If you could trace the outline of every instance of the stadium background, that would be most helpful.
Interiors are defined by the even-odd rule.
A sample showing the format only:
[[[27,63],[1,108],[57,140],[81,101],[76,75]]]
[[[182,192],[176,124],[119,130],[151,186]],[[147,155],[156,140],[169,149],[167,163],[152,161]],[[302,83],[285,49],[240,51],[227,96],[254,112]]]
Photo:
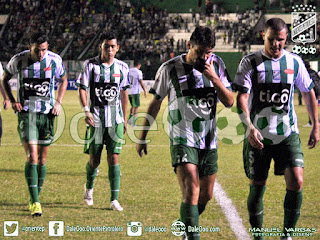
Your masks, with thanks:
[[[50,37],[50,50],[59,53],[63,58],[70,80],[75,79],[80,71],[83,60],[99,53],[97,39],[101,31],[116,28],[120,34],[120,51],[116,57],[131,64],[136,57],[143,59],[142,70],[146,79],[152,80],[160,64],[174,56],[186,51],[185,44],[195,26],[209,24],[216,29],[216,53],[223,58],[232,80],[242,55],[263,47],[259,33],[264,22],[272,16],[279,16],[284,18],[290,28],[292,5],[300,4],[313,4],[316,8],[319,20],[320,1],[297,1],[293,4],[291,0],[257,1],[212,1],[212,6],[208,9],[205,1],[185,0],[168,1],[164,0],[145,1],[141,0],[122,1],[50,0],[46,1],[32,0],[0,0],[0,60],[4,66],[14,54],[26,49],[30,33],[38,30],[45,31]],[[16,131],[16,117],[12,111],[2,111],[4,130],[0,155],[2,165],[0,178],[1,186],[0,208],[3,213],[0,224],[2,230],[4,220],[19,220],[21,239],[48,239],[48,221],[63,220],[65,225],[96,226],[103,225],[124,227],[124,233],[85,233],[65,232],[65,239],[127,239],[126,228],[129,221],[141,221],[144,226],[164,226],[169,229],[167,234],[143,232],[142,239],[177,239],[170,233],[170,225],[177,219],[180,199],[180,194],[175,176],[170,165],[168,150],[168,138],[164,131],[162,119],[165,107],[165,103],[157,120],[158,131],[150,132],[149,155],[142,160],[135,156],[134,143],[127,135],[127,143],[121,156],[122,172],[123,176],[120,197],[125,209],[124,214],[117,214],[106,210],[108,195],[106,161],[102,161],[101,171],[96,183],[94,197],[95,204],[92,209],[82,206],[82,195],[85,172],[84,168],[87,157],[81,153],[82,146],[71,135],[71,120],[81,111],[76,91],[67,91],[63,106],[65,114],[58,121],[65,121],[62,135],[50,149],[48,160],[48,176],[41,196],[44,207],[44,216],[40,219],[33,219],[28,216],[27,205],[27,190],[24,178],[23,168],[25,156]],[[312,227],[317,229],[315,236],[301,239],[320,239],[319,232],[320,226],[319,193],[314,191],[320,185],[318,180],[319,164],[319,148],[309,151],[306,146],[309,130],[301,126],[307,122],[306,106],[296,106],[306,162],[303,212],[298,227]],[[219,141],[220,169],[218,180],[238,211],[246,230],[249,226],[245,203],[248,189],[247,182],[242,169],[241,144],[225,144]],[[216,196],[208,205],[208,210],[201,216],[200,225],[207,227],[220,227],[220,233],[203,233],[203,239],[245,239],[235,233],[241,230],[232,227]],[[282,202],[284,190],[284,180],[273,176],[271,168],[269,185],[265,198],[265,227],[282,227]],[[299,54],[305,59],[312,61],[315,69],[319,64],[319,41],[320,21],[317,20],[317,41],[307,47],[316,47],[316,54]],[[21,232],[21,226],[38,226],[46,226],[46,233]],[[142,98],[141,112],[145,112],[151,96],[146,99]],[[76,128],[81,137],[84,133],[84,124],[79,122]],[[294,43],[288,38],[287,47],[291,51]],[[219,104],[218,111],[223,108]]]

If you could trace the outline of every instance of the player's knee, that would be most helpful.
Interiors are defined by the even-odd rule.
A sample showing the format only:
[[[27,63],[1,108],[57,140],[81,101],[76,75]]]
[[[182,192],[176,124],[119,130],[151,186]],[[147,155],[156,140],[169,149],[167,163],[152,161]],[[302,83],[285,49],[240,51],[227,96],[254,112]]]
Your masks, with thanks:
[[[205,204],[211,200],[213,196],[213,193],[211,192],[204,192],[206,193],[201,193],[200,196],[199,203],[201,200],[201,203]]]
[[[287,189],[293,191],[301,191],[303,187],[303,178],[304,177],[300,176],[298,177],[293,180],[288,184]]]

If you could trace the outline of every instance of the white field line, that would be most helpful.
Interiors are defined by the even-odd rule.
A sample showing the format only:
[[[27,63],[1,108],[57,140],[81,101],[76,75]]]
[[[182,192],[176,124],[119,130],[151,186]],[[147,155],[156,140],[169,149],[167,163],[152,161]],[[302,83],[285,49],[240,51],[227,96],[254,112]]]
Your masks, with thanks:
[[[250,240],[251,238],[248,233],[242,222],[242,220],[237,211],[237,210],[233,204],[231,199],[227,196],[226,192],[222,189],[221,185],[216,181],[215,181],[213,194],[215,198],[220,206],[228,221],[232,230],[236,236],[236,240]]]

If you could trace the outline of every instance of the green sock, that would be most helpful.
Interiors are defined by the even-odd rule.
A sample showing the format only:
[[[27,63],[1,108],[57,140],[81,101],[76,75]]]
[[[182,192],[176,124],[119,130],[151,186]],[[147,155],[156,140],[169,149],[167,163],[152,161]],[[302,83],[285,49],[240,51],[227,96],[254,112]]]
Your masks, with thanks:
[[[130,113],[128,120],[130,120],[133,115],[131,114]]]
[[[255,185],[250,185],[250,190],[249,195],[247,201],[247,206],[249,213],[249,220],[252,227],[253,228],[262,228],[263,224],[263,197],[266,187],[267,186]],[[255,237],[255,239],[263,239],[263,237]]]
[[[86,166],[87,179],[86,188],[88,189],[92,189],[94,184],[95,179],[97,172],[97,168],[93,169],[90,166],[88,162]]]
[[[198,208],[199,216],[203,213],[206,207],[206,205],[204,204],[199,204],[198,202]]]
[[[284,202],[284,233],[287,234],[286,228],[295,228],[295,227],[300,215],[300,209],[302,204],[303,196],[303,192],[302,190],[298,192],[287,190]]]
[[[111,200],[109,201],[118,200],[119,193],[120,189],[120,167],[118,163],[117,165],[115,165],[109,166],[109,178],[111,193]]]
[[[25,176],[29,191],[30,197],[30,199],[32,203],[37,202],[41,202],[39,201],[38,192],[38,177],[37,168],[37,164],[33,164],[26,162],[25,167]]]
[[[37,169],[38,175],[38,194],[39,196],[42,189],[46,175],[47,171],[46,163],[45,165],[38,165]]]
[[[191,205],[183,202],[181,203],[180,212],[180,219],[185,223],[187,235],[189,240],[196,240],[200,239],[200,233],[196,231],[188,231],[189,227],[198,227],[199,225],[199,216],[198,205]]]

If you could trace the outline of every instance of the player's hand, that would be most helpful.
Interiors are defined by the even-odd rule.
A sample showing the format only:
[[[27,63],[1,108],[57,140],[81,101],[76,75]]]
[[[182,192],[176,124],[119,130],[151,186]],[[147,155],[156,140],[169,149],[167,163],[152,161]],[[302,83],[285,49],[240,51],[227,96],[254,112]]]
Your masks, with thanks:
[[[89,126],[94,126],[94,121],[92,113],[89,111],[85,111],[85,117],[86,115],[85,120],[86,124],[91,125]]]
[[[260,141],[264,139],[263,138],[261,134],[257,129],[253,127],[250,131],[248,138],[248,142],[252,145],[251,146],[260,150],[264,148],[264,144]]]
[[[5,110],[9,109],[10,104],[10,100],[4,100],[3,105]]]
[[[56,101],[52,109],[51,108],[51,113],[55,116],[59,116],[61,112],[61,106],[60,102]]]
[[[143,155],[143,151],[146,156],[147,154],[147,144],[136,144],[136,150],[139,156],[142,157]]]
[[[309,139],[308,142],[309,149],[311,149],[315,147],[319,141],[319,130],[317,130],[314,128],[313,128],[310,133]]]
[[[12,107],[15,112],[21,112],[22,111],[22,107],[21,103],[17,102],[13,102],[15,103],[12,103]]]
[[[208,63],[207,61],[205,64],[205,68],[203,72],[203,74],[207,79],[211,81],[215,81],[215,80],[219,79],[219,78],[216,72],[213,64],[213,60],[212,60]]]

